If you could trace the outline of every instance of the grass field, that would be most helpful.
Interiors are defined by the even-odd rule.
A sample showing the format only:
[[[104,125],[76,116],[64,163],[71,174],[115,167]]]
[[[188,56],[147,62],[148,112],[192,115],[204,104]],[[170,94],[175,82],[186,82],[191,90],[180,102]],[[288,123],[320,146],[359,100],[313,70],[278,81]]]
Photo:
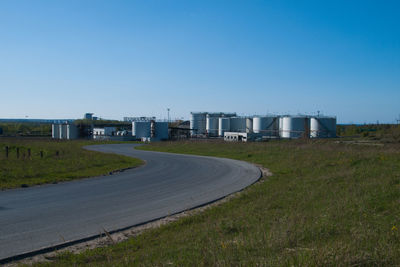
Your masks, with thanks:
[[[59,141],[43,138],[0,138],[0,189],[15,188],[47,183],[52,183],[71,180],[86,177],[102,175],[117,170],[137,166],[143,163],[141,160],[117,155],[107,154],[89,151],[82,149],[83,145],[98,144],[100,142],[86,141]],[[6,155],[6,147],[9,148],[8,158]]]
[[[150,230],[130,240],[108,247],[89,250],[77,255],[67,253],[61,254],[54,262],[43,265],[76,266],[82,265],[99,266],[166,265],[179,266],[230,266],[234,265],[249,266],[269,265],[274,266],[288,265],[319,266],[340,266],[400,265],[400,150],[398,145],[370,146],[337,143],[323,140],[319,141],[282,141],[263,143],[234,144],[198,142],[158,143],[141,149],[217,156],[239,159],[263,165],[272,171],[274,175],[244,190],[239,196],[228,202],[191,217],[187,217],[156,229]]]

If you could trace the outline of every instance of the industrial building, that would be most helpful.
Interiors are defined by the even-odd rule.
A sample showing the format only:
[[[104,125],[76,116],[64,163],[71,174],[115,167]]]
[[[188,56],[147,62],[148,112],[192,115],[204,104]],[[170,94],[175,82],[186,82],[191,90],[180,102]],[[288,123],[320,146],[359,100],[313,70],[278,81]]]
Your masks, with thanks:
[[[92,138],[96,140],[130,141],[138,140],[147,141],[157,141],[169,139],[169,126],[167,121],[156,121],[154,117],[131,117],[124,120],[127,121],[133,120],[131,124],[123,123],[100,123],[80,124],[79,127],[71,123],[52,124],[52,135],[53,139],[65,139],[69,140],[78,138],[81,132],[81,137]],[[86,113],[88,119],[90,118],[89,115],[93,113]],[[130,129],[130,124],[132,128]]]
[[[93,128],[93,135],[102,136],[111,136],[116,135],[117,131],[116,127],[106,127],[102,128]]]
[[[142,121],[147,121],[156,120],[156,117],[123,117],[123,121],[127,122]]]
[[[117,127],[111,126],[106,126],[101,128],[97,127],[98,128],[93,128],[93,139],[98,140],[119,141],[132,141],[137,139],[133,136],[132,137],[132,132],[127,130],[117,130]]]
[[[289,139],[304,138],[329,138],[336,137],[336,117],[331,116],[283,115],[270,115],[238,116],[233,112],[191,112],[189,124],[185,127],[169,127],[168,121],[158,121],[153,117],[124,117],[125,124],[98,124],[95,128],[93,123],[85,126],[87,130],[78,127],[72,123],[57,123],[52,125],[52,135],[54,139],[67,139],[69,140],[78,138],[80,131],[82,136],[88,136],[100,140],[117,140],[124,141],[128,140],[157,141],[171,139],[183,139],[188,137],[197,138],[222,138],[227,141],[241,141],[245,142],[279,138]],[[129,125],[125,122],[131,122],[132,130],[128,129]],[[92,113],[86,113],[88,119]]]
[[[190,132],[192,137],[223,137],[227,141],[241,141],[258,140],[274,138],[284,138],[288,139],[303,138],[327,138],[336,137],[336,117],[323,116],[287,115],[276,116],[272,115],[262,116],[252,116],[244,117],[236,116],[236,113],[222,113],[192,112],[190,122]]]
[[[95,113],[85,113],[83,119],[89,120],[93,120],[93,114]]]
[[[228,142],[232,141],[239,142],[243,142],[252,141],[247,138],[249,138],[251,134],[244,132],[225,132],[224,137],[224,141],[228,141]]]
[[[98,140],[113,140],[113,137],[116,136],[117,129],[115,128],[117,127],[94,127],[92,131],[92,135],[93,139]]]

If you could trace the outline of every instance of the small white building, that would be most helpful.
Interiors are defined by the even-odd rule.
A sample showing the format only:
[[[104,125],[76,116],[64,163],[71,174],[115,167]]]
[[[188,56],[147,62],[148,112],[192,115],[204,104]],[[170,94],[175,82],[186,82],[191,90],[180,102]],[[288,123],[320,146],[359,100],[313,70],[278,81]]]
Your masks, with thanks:
[[[93,139],[98,140],[120,141],[131,141],[136,139],[133,137],[131,132],[126,130],[119,131],[118,132],[116,127],[106,127],[102,128],[93,128]]]
[[[105,127],[103,128],[93,128],[93,136],[111,136],[116,135],[117,132],[116,127]]]
[[[247,142],[251,138],[251,134],[250,133],[242,132],[225,132],[224,135],[224,141],[228,141],[243,142]]]

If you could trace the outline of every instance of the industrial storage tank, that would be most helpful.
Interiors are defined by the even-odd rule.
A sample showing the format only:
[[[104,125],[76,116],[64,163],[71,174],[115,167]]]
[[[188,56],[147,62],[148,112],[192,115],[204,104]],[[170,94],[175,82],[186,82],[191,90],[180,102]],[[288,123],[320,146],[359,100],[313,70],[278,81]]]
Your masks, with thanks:
[[[149,121],[135,121],[133,122],[132,123],[132,136],[135,136],[136,139],[140,139],[143,137],[150,137],[150,132],[151,122]]]
[[[280,116],[278,122],[278,132],[280,137],[282,137],[283,129],[283,118],[284,117]]]
[[[336,137],[336,117],[321,117],[317,116],[319,117],[312,117],[310,120],[310,137],[313,138],[325,138]]]
[[[167,140],[168,138],[168,122],[156,122],[155,125],[155,139],[160,140]]]
[[[60,124],[59,126],[59,130],[60,136],[59,134],[60,139],[67,139],[67,125],[65,124]]]
[[[244,117],[231,117],[230,120],[230,131],[235,132],[246,132],[246,118]]]
[[[60,137],[60,130],[59,130],[60,128],[58,124],[52,124],[52,138],[55,139],[59,139]]]
[[[262,123],[263,118],[261,117],[254,117],[253,120],[253,132],[256,133],[260,133],[263,129],[264,131],[263,126],[263,121]]]
[[[191,112],[190,124],[191,134],[192,135],[201,134],[205,134],[206,132],[206,117],[207,113],[205,112]]]
[[[304,116],[284,116],[282,119],[282,133],[281,137],[284,138],[296,138],[305,137],[306,132],[309,131],[309,118]]]
[[[253,118],[253,132],[256,133],[260,133],[266,136],[277,136],[278,134],[279,121],[277,117],[271,116],[259,116]]]
[[[66,127],[66,131],[67,131],[66,135],[66,139],[70,140],[77,139],[79,135],[78,133],[78,129],[76,125],[74,124],[67,124]]]
[[[206,129],[208,136],[216,136],[218,135],[219,119],[219,118],[214,116],[210,114],[208,114],[206,118]]]
[[[248,133],[252,133],[253,131],[253,118],[246,118],[246,132]]]
[[[229,132],[230,130],[230,118],[219,118],[219,119],[218,136],[223,137],[225,132]]]

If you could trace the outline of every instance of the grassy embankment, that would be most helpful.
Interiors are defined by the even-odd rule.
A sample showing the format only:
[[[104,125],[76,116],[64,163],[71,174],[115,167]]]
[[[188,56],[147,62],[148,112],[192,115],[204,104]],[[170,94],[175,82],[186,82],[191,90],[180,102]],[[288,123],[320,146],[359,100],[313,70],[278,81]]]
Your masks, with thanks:
[[[99,142],[87,141],[57,141],[49,139],[29,138],[0,138],[0,189],[14,188],[47,183],[51,183],[107,174],[110,172],[125,168],[134,167],[143,164],[141,160],[123,156],[95,152],[84,150],[81,146],[93,144],[99,144]],[[9,154],[7,159],[5,147],[9,146]],[[19,158],[17,158],[17,148],[19,148]],[[31,151],[31,156],[29,156],[29,148]],[[41,151],[43,151],[43,159],[41,156]]]
[[[268,167],[274,175],[242,192],[238,197],[217,207],[211,208],[200,214],[184,218],[159,228],[151,230],[129,240],[109,247],[89,250],[77,255],[66,253],[59,256],[54,263],[61,266],[82,265],[120,265],[124,266],[139,265],[172,265],[176,266],[209,265],[251,265],[311,265],[330,266],[345,265],[349,266],[372,265],[400,265],[400,154],[398,145],[368,146],[337,144],[331,141],[278,141],[280,142],[237,144],[200,142],[196,143],[159,143],[141,148],[151,150],[218,156],[244,160]]]
[[[337,135],[345,138],[350,136],[353,139],[355,136],[359,141],[363,140],[378,141],[382,143],[400,143],[400,124],[366,124],[364,125],[337,125]]]

